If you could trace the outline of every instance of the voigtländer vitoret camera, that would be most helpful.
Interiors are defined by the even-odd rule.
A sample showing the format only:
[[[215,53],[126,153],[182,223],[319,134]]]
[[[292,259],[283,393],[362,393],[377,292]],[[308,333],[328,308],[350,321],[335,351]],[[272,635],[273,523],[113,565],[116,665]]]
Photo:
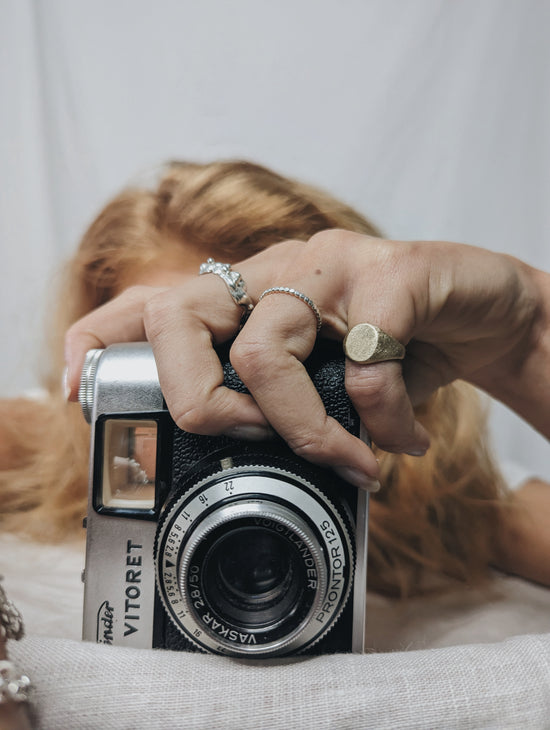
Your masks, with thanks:
[[[176,427],[164,403],[152,350],[147,343],[126,343],[88,352],[83,371],[79,397],[86,419],[92,424],[86,558],[83,639],[101,643],[138,647],[153,647],[259,658],[298,654],[363,651],[365,621],[368,496],[327,470],[298,458],[281,439],[258,442],[190,434]],[[360,421],[344,389],[344,362],[339,344],[321,340],[305,365],[329,413],[354,434],[362,437]],[[219,353],[228,387],[247,392],[229,363],[228,349]]]

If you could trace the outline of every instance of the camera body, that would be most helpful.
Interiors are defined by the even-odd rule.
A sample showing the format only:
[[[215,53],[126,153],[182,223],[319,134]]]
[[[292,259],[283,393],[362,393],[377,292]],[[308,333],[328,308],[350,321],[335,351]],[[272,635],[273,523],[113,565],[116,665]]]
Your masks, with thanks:
[[[81,380],[80,399],[84,414],[92,426],[84,601],[83,639],[95,642],[144,648],[154,647],[255,658],[363,650],[365,624],[368,496],[332,473],[298,458],[279,437],[269,441],[247,442],[223,436],[203,436],[184,432],[175,426],[162,397],[153,352],[147,343],[126,343],[88,352]],[[320,341],[305,364],[329,414],[357,436],[363,437],[362,426],[344,389],[344,361],[338,344]],[[226,386],[247,392],[231,366],[227,349],[219,351]]]

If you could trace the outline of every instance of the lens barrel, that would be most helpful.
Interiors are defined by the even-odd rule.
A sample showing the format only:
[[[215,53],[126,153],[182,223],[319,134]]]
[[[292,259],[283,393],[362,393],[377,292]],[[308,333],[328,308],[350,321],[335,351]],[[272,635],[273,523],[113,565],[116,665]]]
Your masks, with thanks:
[[[252,524],[244,524],[244,520],[238,525],[233,523],[228,531],[224,524],[220,535],[207,550],[204,559],[204,569],[201,583],[207,604],[227,620],[237,625],[254,630],[267,630],[276,627],[296,612],[303,594],[307,578],[307,568],[294,544],[269,528],[256,524],[257,520],[251,520]],[[309,563],[313,568],[313,560],[308,556]]]
[[[301,652],[319,641],[337,621],[348,599],[353,575],[353,553],[348,516],[328,499],[327,494],[301,475],[267,464],[250,464],[226,468],[196,481],[168,506],[159,528],[156,556],[159,593],[169,617],[180,632],[199,649],[211,652],[242,656],[274,656]]]

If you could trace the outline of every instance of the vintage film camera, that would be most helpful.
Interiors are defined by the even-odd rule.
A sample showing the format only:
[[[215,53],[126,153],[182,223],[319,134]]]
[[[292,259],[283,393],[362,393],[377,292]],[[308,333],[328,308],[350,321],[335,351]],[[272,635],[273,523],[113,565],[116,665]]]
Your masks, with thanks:
[[[176,427],[164,403],[151,346],[145,343],[130,343],[89,351],[83,371],[79,398],[86,418],[92,424],[83,629],[84,640],[133,647],[157,647],[255,658],[363,650],[365,622],[368,495],[335,476],[332,471],[314,466],[295,456],[281,440],[254,442],[189,434]],[[338,344],[320,341],[306,365],[329,413],[354,434],[361,435],[361,425],[344,389],[344,360]],[[228,351],[219,353],[228,387],[246,391],[228,362]]]

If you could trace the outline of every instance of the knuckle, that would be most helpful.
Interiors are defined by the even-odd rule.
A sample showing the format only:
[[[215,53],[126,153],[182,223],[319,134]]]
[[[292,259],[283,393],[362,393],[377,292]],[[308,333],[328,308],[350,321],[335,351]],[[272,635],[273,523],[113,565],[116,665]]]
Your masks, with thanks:
[[[185,402],[181,403],[179,409],[171,409],[172,418],[178,427],[186,432],[205,435],[214,435],[220,433],[228,423],[232,423],[238,415],[235,411],[235,405],[231,397],[227,395],[226,389],[222,387],[216,387],[211,391],[207,388],[198,391],[194,396],[185,398]]]
[[[173,419],[178,428],[189,433],[202,434],[207,433],[207,428],[208,418],[206,409],[195,403],[193,404],[188,404],[184,410],[178,411],[172,414]]]
[[[297,456],[304,458],[308,460],[317,459],[322,456],[326,457],[328,445],[326,435],[321,432],[311,431],[305,434],[300,434],[287,438],[288,445]]]
[[[339,246],[343,238],[346,234],[345,230],[338,229],[328,229],[316,233],[309,239],[308,243],[310,244],[318,250],[320,249],[331,248],[334,246]]]
[[[353,368],[346,372],[345,381],[345,387],[352,401],[359,403],[364,407],[375,408],[382,406],[392,397],[393,385],[392,381],[388,378],[383,369],[374,365],[367,365],[356,368]]]
[[[145,303],[143,309],[143,319],[145,331],[149,340],[154,339],[163,331],[166,325],[167,315],[169,308],[169,297],[167,292],[161,292],[149,297]]]
[[[143,285],[132,285],[128,287],[119,295],[119,299],[123,300],[128,300],[132,302],[138,301],[142,301],[150,292],[150,287]]]
[[[112,312],[123,312],[138,309],[142,311],[149,299],[157,293],[158,289],[149,286],[136,284],[128,287],[116,297],[104,305],[106,309]]]
[[[368,237],[364,234],[338,228],[324,230],[315,234],[308,240],[308,248],[321,260],[331,256],[341,258],[348,255],[355,250],[358,245],[363,247]],[[369,242],[377,240],[368,238]]]
[[[253,379],[261,372],[269,358],[268,348],[264,342],[244,338],[240,336],[234,342],[230,350],[230,362],[236,371],[244,381]]]
[[[74,352],[79,350],[84,342],[89,347],[102,347],[103,345],[101,338],[90,320],[89,315],[71,325],[64,335],[64,344],[65,352]]]
[[[150,300],[144,307],[143,318],[145,332],[148,340],[153,341],[159,334],[162,329],[162,318],[160,315],[158,307]]]

